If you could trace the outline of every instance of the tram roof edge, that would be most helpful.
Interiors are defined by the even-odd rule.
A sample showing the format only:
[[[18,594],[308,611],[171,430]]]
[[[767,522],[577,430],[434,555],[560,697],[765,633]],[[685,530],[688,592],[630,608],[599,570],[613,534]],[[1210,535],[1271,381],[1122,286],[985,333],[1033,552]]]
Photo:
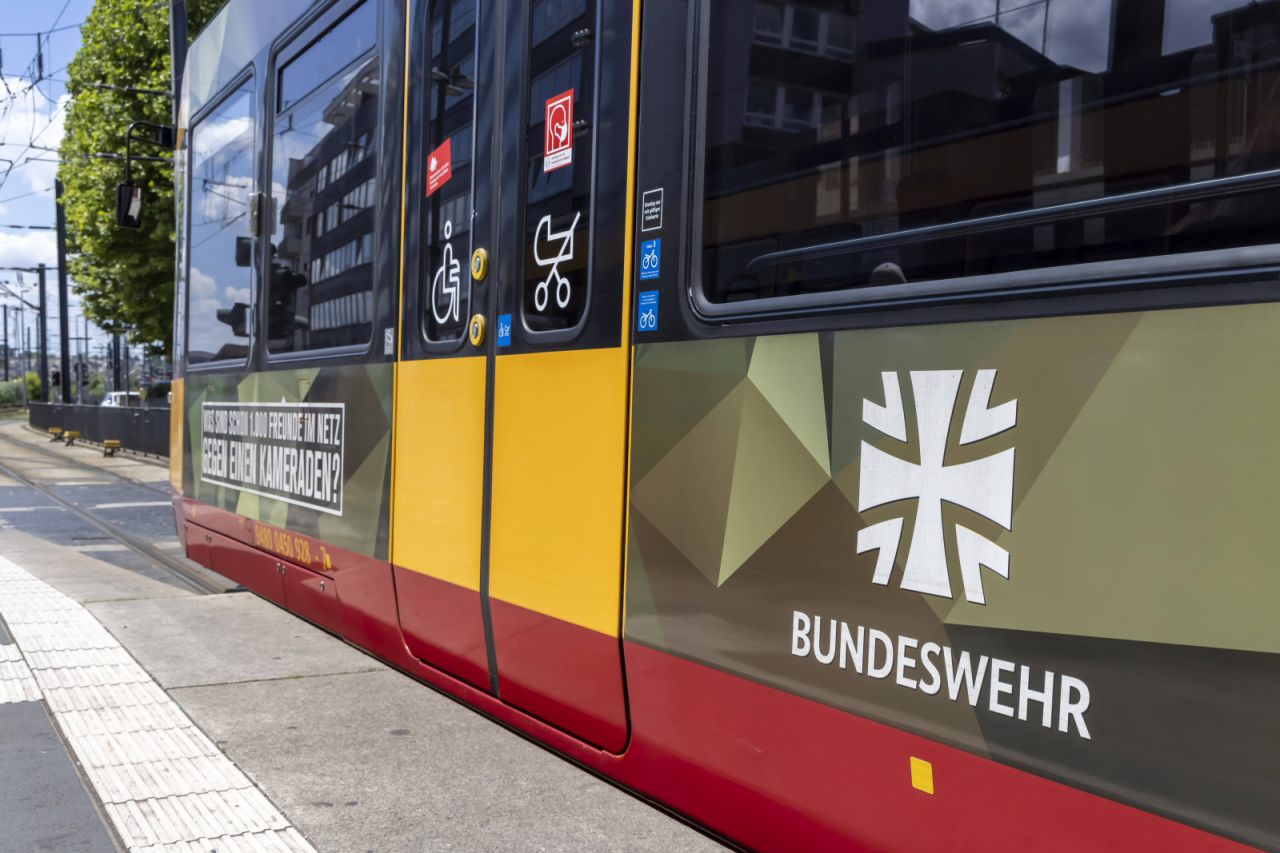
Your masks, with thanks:
[[[186,77],[189,94],[186,116],[193,116],[228,84],[232,82],[257,56],[267,49],[280,33],[314,4],[317,0],[229,0],[193,41],[188,53]]]

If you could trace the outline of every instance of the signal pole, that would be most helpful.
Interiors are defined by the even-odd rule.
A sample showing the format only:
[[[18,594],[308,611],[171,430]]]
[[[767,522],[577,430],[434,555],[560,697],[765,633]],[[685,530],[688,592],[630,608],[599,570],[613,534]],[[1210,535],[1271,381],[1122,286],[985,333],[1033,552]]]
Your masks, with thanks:
[[[115,333],[112,338],[112,354],[111,358],[113,374],[112,375],[112,390],[120,391],[124,384],[122,369],[122,342],[120,333]]]
[[[3,306],[3,327],[4,367],[4,382],[10,381],[10,365],[9,326],[8,322],[9,318],[9,305]]]

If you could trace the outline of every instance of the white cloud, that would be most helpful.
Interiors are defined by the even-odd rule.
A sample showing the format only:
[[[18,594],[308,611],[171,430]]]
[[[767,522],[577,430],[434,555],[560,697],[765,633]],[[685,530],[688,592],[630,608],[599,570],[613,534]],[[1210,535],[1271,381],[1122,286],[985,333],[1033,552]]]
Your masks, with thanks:
[[[194,297],[208,298],[215,296],[218,288],[216,280],[210,275],[193,265],[190,267],[189,282],[190,293]]]
[[[909,7],[909,15],[917,21],[934,30],[939,30],[994,17],[997,5],[995,0],[911,0]]]
[[[15,161],[12,172],[0,192],[7,196],[44,190],[54,184],[58,167],[56,151],[46,151],[42,148],[58,148],[64,135],[66,107],[71,97],[63,92],[54,103],[45,94],[53,84],[44,83],[41,90],[30,88],[30,82],[7,76],[4,81],[9,91],[16,94],[6,110],[0,113],[0,156]],[[1,92],[0,98],[8,98],[8,92]]]
[[[56,234],[52,231],[11,230],[6,228],[0,228],[0,263],[7,267],[26,267],[44,263],[52,268],[56,265]],[[11,274],[7,272],[0,272],[0,278],[10,278]],[[50,276],[54,275],[51,269]]]
[[[253,122],[249,116],[234,116],[223,119],[212,119],[202,122],[192,134],[193,159],[203,159],[211,156],[226,146],[234,143],[239,147],[252,147]]]

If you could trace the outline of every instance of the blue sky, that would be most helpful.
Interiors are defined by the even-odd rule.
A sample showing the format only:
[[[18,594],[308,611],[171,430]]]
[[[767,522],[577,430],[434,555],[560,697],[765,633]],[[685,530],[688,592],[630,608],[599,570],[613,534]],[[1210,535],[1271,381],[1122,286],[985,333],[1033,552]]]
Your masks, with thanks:
[[[31,145],[56,149],[61,139],[66,102],[66,67],[80,46],[79,26],[92,8],[93,0],[0,0],[0,71],[4,84],[0,90],[0,177],[8,173],[0,185],[0,225],[53,225],[55,216],[54,185],[57,168],[56,151],[46,151]],[[57,261],[54,231],[30,231],[0,227],[0,267],[29,266],[42,262],[53,268]],[[50,332],[50,353],[58,352],[56,274],[49,272]],[[45,79],[33,85],[37,37],[17,34],[48,33],[41,38]],[[23,274],[24,297],[36,303],[34,274]],[[18,290],[17,273],[0,269],[0,281]],[[80,315],[77,297],[72,293],[70,317],[79,325]],[[91,344],[95,352],[106,337],[90,327]],[[16,300],[0,291],[0,304],[16,305]],[[30,311],[26,319],[35,345],[35,333]],[[11,341],[16,348],[20,340],[11,327]],[[6,160],[16,161],[11,171]]]

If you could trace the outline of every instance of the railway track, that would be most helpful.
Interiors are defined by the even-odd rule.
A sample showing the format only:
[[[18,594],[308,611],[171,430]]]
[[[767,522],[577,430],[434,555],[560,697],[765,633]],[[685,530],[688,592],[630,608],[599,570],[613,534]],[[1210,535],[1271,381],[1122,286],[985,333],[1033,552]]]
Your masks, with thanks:
[[[136,480],[125,476],[109,468],[103,468],[89,464],[73,457],[53,450],[45,446],[23,442],[0,431],[0,443],[6,443],[12,446],[33,451],[59,463],[97,474],[103,474],[127,484],[143,488],[166,498],[170,496],[169,490],[144,481]],[[45,435],[34,428],[27,427],[34,435]]]
[[[60,495],[48,486],[33,478],[9,461],[2,461],[0,465],[0,473],[32,489],[139,555],[159,565],[188,587],[202,594],[213,594],[227,592],[227,586],[207,578],[180,559],[165,552],[97,514]],[[153,485],[137,481],[110,470],[99,468],[38,446],[26,443],[0,433],[0,443],[31,451],[64,465],[69,465],[92,472],[96,475],[104,474],[127,483],[167,497],[167,492]]]

